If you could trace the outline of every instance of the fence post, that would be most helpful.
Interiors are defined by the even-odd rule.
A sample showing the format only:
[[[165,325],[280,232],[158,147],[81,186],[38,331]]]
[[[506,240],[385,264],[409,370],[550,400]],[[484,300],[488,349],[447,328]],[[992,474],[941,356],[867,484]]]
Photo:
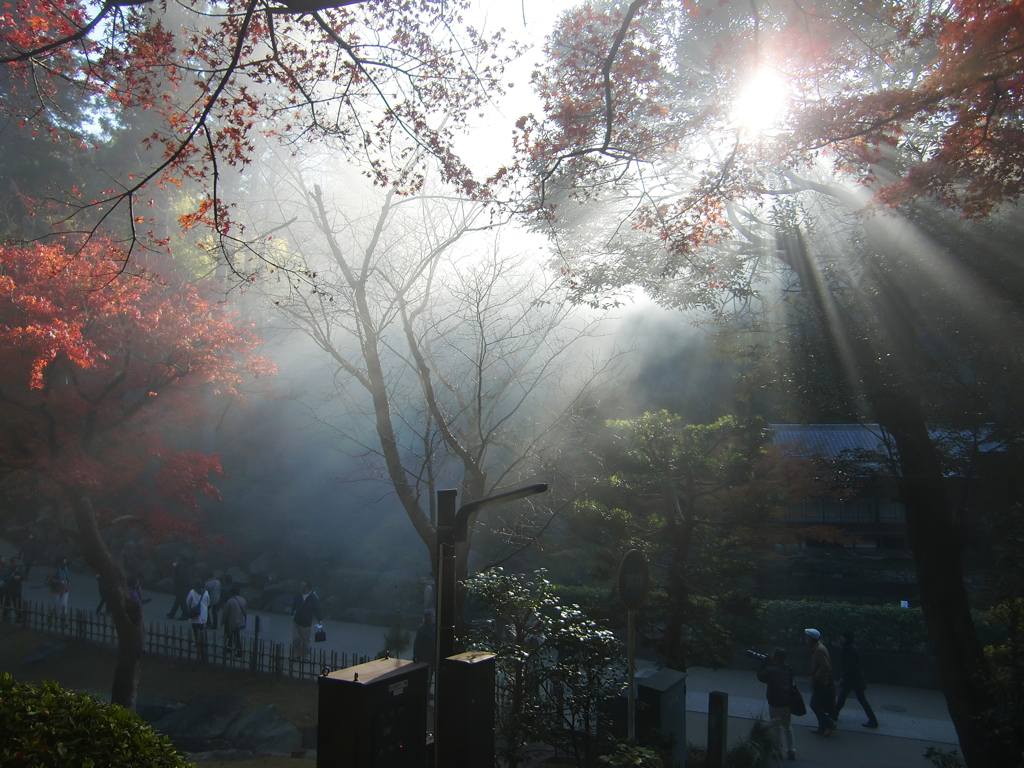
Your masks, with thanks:
[[[254,632],[254,636],[252,642],[252,652],[250,660],[250,672],[255,674],[258,667],[257,660],[257,656],[259,645],[260,623],[260,615],[255,615]]]
[[[283,643],[275,643],[273,647],[273,671],[275,675],[281,675],[283,671]]]

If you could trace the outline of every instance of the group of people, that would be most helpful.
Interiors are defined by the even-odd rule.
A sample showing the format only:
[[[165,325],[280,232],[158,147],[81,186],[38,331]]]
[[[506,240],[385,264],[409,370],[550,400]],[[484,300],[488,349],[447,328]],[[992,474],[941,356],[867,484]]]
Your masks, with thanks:
[[[0,606],[2,606],[2,615],[5,620],[17,616],[21,610],[23,599],[23,587],[27,580],[34,561],[33,557],[23,557],[19,552],[19,556],[11,556],[9,563],[6,557],[0,555]],[[67,558],[59,558],[43,584],[49,588],[53,597],[53,610],[62,620],[68,617],[68,596],[70,589],[70,577]]]
[[[188,620],[200,660],[205,662],[207,655],[206,630],[222,627],[225,652],[241,657],[245,651],[240,634],[247,626],[247,602],[241,594],[239,585],[231,583],[230,577],[226,575],[222,578],[211,572],[203,579],[190,579],[187,567],[180,557],[171,561],[175,601],[166,617],[173,620],[180,609],[180,620]]]
[[[861,666],[859,651],[854,643],[855,635],[851,629],[843,630],[840,636],[841,659],[837,690],[828,649],[822,641],[820,631],[808,627],[804,632],[811,653],[811,694],[808,706],[817,719],[817,727],[811,733],[827,736],[834,732],[841,712],[849,695],[853,692],[868,718],[862,725],[866,728],[878,728],[878,723],[875,714],[865,695],[866,685]],[[796,760],[796,754],[791,724],[795,677],[793,671],[786,663],[786,650],[777,648],[765,659],[757,678],[767,686],[766,695],[776,752],[781,756],[783,750],[782,739],[784,734],[786,755],[789,760]]]
[[[171,562],[175,600],[166,618],[174,619],[180,610],[180,619],[189,621],[200,659],[205,660],[207,653],[206,631],[222,627],[225,651],[241,657],[244,649],[241,632],[247,628],[247,602],[241,594],[240,586],[232,583],[229,575],[219,576],[210,571],[205,579],[192,579],[183,558],[175,557]],[[9,559],[0,555],[0,609],[5,619],[21,609],[23,586],[33,565],[39,557],[41,547],[31,532],[23,542],[18,554]],[[293,651],[298,659],[309,660],[314,626],[321,638],[323,616],[319,598],[307,582],[303,582],[293,600],[291,613],[293,621]],[[54,612],[63,618],[67,617],[71,581],[68,558],[60,557],[43,583],[51,591]],[[129,576],[127,597],[141,606],[151,600],[142,597],[140,579]],[[100,600],[95,612],[102,613],[107,603],[108,589],[102,578],[97,575]]]
[[[16,616],[21,607],[23,597],[22,588],[29,575],[32,567],[39,557],[40,553],[40,546],[34,534],[30,533],[22,543],[17,555],[10,558],[10,563],[4,556],[0,556],[0,603],[4,620]]]
[[[189,621],[200,659],[205,661],[207,652],[206,630],[222,627],[225,651],[241,657],[244,651],[241,633],[247,626],[247,602],[241,594],[239,585],[231,583],[230,576],[219,577],[211,571],[205,580],[200,579],[190,580],[187,567],[180,558],[172,560],[175,600],[166,618],[174,619],[180,610],[180,619]],[[321,634],[323,616],[319,598],[307,582],[302,582],[292,604],[291,614],[293,622],[292,643],[293,653],[298,660],[310,661],[314,625]]]

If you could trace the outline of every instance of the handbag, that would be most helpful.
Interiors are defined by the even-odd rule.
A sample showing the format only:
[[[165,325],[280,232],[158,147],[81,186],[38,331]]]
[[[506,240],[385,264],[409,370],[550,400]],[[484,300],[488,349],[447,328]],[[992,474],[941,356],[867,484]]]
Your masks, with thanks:
[[[314,635],[314,642],[324,642],[326,639],[326,632],[321,625],[317,630]]]
[[[790,688],[790,705],[791,715],[796,716],[802,716],[806,715],[807,711],[802,695],[796,684],[792,684]]]

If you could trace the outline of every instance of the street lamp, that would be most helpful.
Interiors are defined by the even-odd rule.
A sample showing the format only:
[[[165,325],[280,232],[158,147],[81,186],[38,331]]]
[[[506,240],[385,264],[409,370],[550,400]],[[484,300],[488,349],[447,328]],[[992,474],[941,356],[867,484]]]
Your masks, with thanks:
[[[469,519],[471,515],[484,508],[503,504],[548,491],[547,484],[539,483],[469,502],[456,510],[457,490],[451,489],[437,491],[437,523],[436,536],[437,580],[435,646],[435,724],[434,747],[437,768],[446,768],[442,752],[445,741],[445,735],[438,726],[444,721],[438,714],[444,709],[446,696],[441,661],[455,654],[455,608],[456,602],[455,545],[468,539]]]

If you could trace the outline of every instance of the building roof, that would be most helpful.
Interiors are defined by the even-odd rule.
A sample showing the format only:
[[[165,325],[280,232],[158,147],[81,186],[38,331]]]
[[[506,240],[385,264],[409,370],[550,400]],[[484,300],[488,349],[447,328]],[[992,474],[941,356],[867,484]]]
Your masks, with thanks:
[[[883,454],[887,452],[883,429],[876,423],[861,424],[769,424],[774,433],[774,444],[787,446],[790,452],[806,456],[819,456],[827,458],[836,458],[844,451],[867,452]],[[943,449],[951,456],[961,455],[975,449],[982,453],[1006,451],[1006,444],[993,438],[993,429],[983,436],[977,436],[970,432],[944,429],[929,429],[932,440],[943,444]],[[974,438],[979,440],[976,446],[972,447]]]
[[[885,451],[881,428],[876,424],[814,424],[810,425],[794,424],[770,424],[776,445],[785,445],[795,452],[805,455],[834,458],[844,451],[881,452]]]

